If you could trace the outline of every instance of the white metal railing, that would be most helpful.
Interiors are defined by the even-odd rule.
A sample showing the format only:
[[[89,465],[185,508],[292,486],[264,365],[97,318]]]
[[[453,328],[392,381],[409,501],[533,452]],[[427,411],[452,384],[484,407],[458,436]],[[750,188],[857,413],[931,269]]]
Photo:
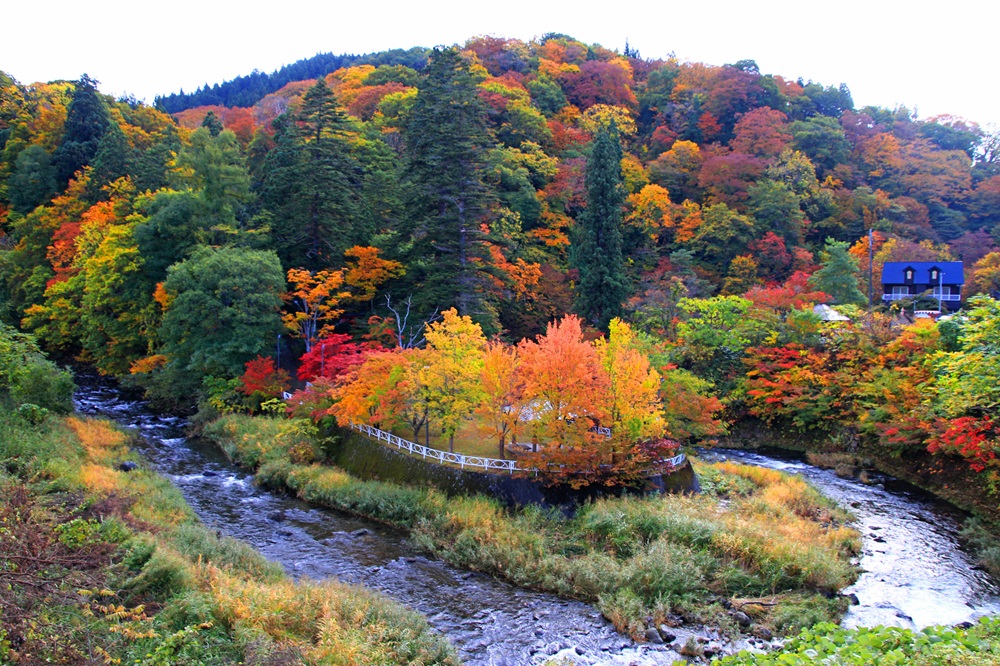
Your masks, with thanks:
[[[463,470],[466,466],[486,470],[500,470],[512,472],[522,469],[516,465],[516,461],[497,459],[479,456],[467,456],[462,454],[443,451],[424,446],[401,438],[393,434],[365,424],[358,424],[351,422],[350,427],[377,440],[391,445],[412,455],[438,462],[442,464],[449,463],[458,464]]]
[[[480,468],[486,471],[493,470],[507,471],[511,474],[515,471],[538,471],[533,468],[528,469],[517,466],[516,461],[490,458],[481,456],[471,456],[439,450],[415,443],[369,425],[350,422],[350,427],[378,441],[386,443],[412,455],[443,464],[450,463],[459,465],[463,470],[467,467]],[[654,475],[663,471],[658,469],[668,464],[673,470],[683,464],[686,459],[685,454],[681,453],[671,458],[658,461],[649,475]]]
[[[668,464],[673,468],[677,468],[685,462],[686,458],[685,454],[681,453],[677,455],[668,459],[661,460],[659,464]]]
[[[882,300],[889,301],[918,298],[921,294],[882,294]],[[961,294],[941,294],[940,300],[945,301],[961,301]],[[926,297],[932,300],[939,300],[939,295],[935,293]]]

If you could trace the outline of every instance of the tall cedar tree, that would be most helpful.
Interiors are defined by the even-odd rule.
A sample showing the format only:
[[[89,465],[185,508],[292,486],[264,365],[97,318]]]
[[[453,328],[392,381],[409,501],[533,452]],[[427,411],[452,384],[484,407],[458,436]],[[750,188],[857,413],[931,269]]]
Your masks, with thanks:
[[[320,78],[304,95],[300,110],[294,118],[282,117],[276,121],[275,147],[265,160],[262,200],[273,216],[273,230],[279,256],[285,266],[300,266],[310,270],[317,270],[341,263],[345,249],[367,241],[357,235],[355,221],[357,217],[356,186],[361,168],[351,155],[347,140],[348,120],[324,79]]]
[[[317,82],[304,96],[299,117],[306,133],[306,170],[299,176],[310,175],[302,183],[302,194],[308,203],[308,260],[328,264],[342,260],[344,251],[361,240],[353,237],[351,226],[357,212],[352,191],[351,178],[359,168],[350,155],[346,139],[347,117],[339,107],[333,92],[327,87],[324,77],[320,77]]]
[[[406,175],[408,190],[408,246],[404,252],[414,304],[421,314],[454,306],[460,315],[471,317],[489,331],[495,330],[495,317],[483,297],[492,264],[483,227],[494,201],[494,194],[485,182],[488,149],[492,142],[486,123],[485,111],[469,68],[455,49],[434,50],[428,63],[426,79],[422,83],[405,127]]]
[[[607,128],[601,128],[595,138],[587,165],[585,183],[587,191],[587,207],[582,215],[572,251],[573,266],[579,270],[579,280],[576,291],[576,309],[591,324],[606,330],[611,319],[622,315],[622,304],[627,296],[629,288],[622,251],[622,210],[625,198],[621,168],[622,152],[617,127],[613,123]]]
[[[57,170],[57,181],[62,188],[76,172],[83,167],[89,165],[96,155],[102,138],[111,125],[110,116],[96,88],[97,81],[85,74],[76,82],[71,102],[68,107],[63,136],[60,144],[53,156],[53,163]]]

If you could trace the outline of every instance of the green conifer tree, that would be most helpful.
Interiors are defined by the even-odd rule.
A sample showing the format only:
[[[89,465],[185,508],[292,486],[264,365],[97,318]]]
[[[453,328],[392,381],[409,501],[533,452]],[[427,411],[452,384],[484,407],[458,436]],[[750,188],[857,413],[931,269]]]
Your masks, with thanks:
[[[859,264],[856,258],[849,253],[849,244],[845,242],[839,242],[827,237],[824,250],[820,253],[821,261],[821,268],[812,275],[809,281],[811,287],[831,295],[837,304],[865,304],[867,299],[858,286],[858,276]]]
[[[333,265],[342,261],[344,251],[359,241],[353,226],[357,213],[356,198],[352,191],[360,174],[360,167],[351,156],[349,147],[345,139],[348,123],[346,114],[341,110],[333,93],[321,76],[315,85],[309,89],[304,97],[299,116],[306,139],[303,168],[299,171],[300,195],[308,207],[305,230],[308,243],[306,255],[310,263]]]
[[[77,171],[90,163],[97,153],[101,139],[110,127],[111,121],[105,105],[96,88],[97,81],[85,74],[76,83],[71,102],[68,107],[62,140],[53,157],[53,163],[57,171],[57,180],[60,186],[65,186]]]
[[[486,183],[487,151],[493,143],[474,79],[467,65],[455,49],[439,49],[432,54],[405,128],[407,200],[407,218],[404,225],[406,245],[403,255],[414,303],[422,315],[436,309],[457,308],[459,314],[470,316],[488,331],[495,331],[496,317],[483,292],[492,264],[481,225],[488,220],[496,195]]]
[[[200,126],[208,129],[212,137],[216,137],[223,131],[224,127],[222,122],[213,111],[208,111]]]
[[[273,216],[272,228],[279,256],[286,267],[299,266],[314,270],[339,265],[345,250],[367,240],[358,223],[358,192],[363,170],[352,156],[347,140],[348,120],[324,79],[320,78],[305,94],[298,114],[283,116],[275,121],[275,146],[264,160],[261,193],[264,206]]]
[[[571,250],[572,265],[579,271],[579,281],[575,291],[577,311],[593,325],[606,329],[611,319],[621,316],[623,303],[629,290],[622,249],[622,209],[625,198],[621,169],[622,152],[617,127],[613,123],[607,128],[601,128],[594,140],[586,170],[587,207],[581,217]]]

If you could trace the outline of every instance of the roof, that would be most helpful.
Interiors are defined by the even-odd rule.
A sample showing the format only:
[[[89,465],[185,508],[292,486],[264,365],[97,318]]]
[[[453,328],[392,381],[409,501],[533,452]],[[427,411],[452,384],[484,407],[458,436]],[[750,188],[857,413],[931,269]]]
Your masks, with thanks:
[[[887,262],[883,265],[882,284],[905,284],[904,270],[911,267],[914,271],[913,284],[936,284],[939,280],[931,280],[930,275],[931,269],[937,269],[941,271],[941,280],[942,284],[959,285],[964,284],[964,273],[963,262],[959,261],[950,262]]]

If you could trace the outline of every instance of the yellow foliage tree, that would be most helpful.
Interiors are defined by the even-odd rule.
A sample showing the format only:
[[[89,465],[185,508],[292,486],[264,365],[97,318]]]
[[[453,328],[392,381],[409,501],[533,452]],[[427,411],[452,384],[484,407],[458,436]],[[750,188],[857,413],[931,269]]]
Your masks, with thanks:
[[[641,439],[649,439],[661,437],[667,429],[659,396],[660,376],[652,366],[647,356],[640,348],[635,334],[627,323],[615,318],[610,321],[608,338],[600,338],[595,344],[602,365],[609,379],[609,386],[611,426],[614,439],[627,445]]]
[[[344,279],[347,285],[358,290],[353,296],[354,300],[365,302],[373,299],[378,287],[390,279],[401,277],[406,271],[400,262],[379,257],[379,250],[374,247],[355,246],[345,251],[345,257],[354,261],[349,264]]]
[[[442,321],[429,324],[425,335],[429,347],[425,350],[424,365],[416,371],[421,392],[429,412],[439,422],[443,436],[447,436],[449,440],[449,451],[454,451],[454,437],[463,420],[469,416],[480,402],[480,375],[483,367],[486,340],[481,328],[467,316],[460,316],[454,308],[442,312]]]

